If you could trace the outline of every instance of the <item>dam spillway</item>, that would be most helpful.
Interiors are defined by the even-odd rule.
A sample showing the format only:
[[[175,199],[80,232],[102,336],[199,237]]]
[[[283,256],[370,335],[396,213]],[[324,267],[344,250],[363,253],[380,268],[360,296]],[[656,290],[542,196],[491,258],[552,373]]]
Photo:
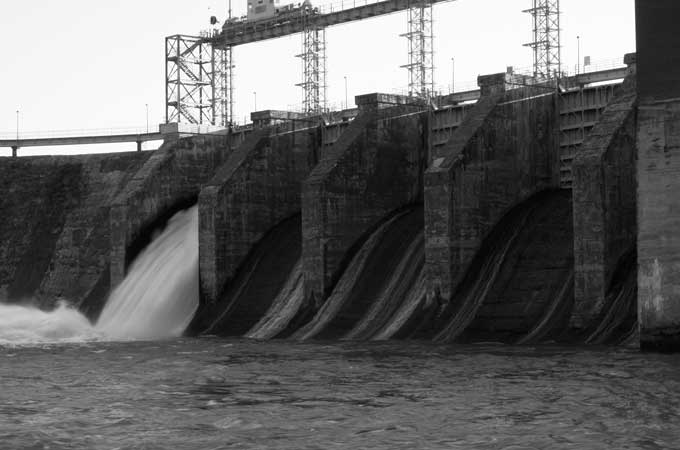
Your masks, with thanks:
[[[432,110],[394,95],[372,94],[356,97],[357,113],[350,120],[299,128],[275,122],[239,136],[200,136],[167,143],[154,154],[101,157],[28,158],[0,164],[8,195],[0,206],[15,222],[0,225],[4,243],[0,295],[9,302],[32,296],[46,309],[62,296],[91,318],[98,316],[109,291],[120,284],[149,227],[182,205],[198,202],[198,313],[190,331],[242,336],[353,339],[426,336],[442,340],[478,339],[520,342],[551,340],[562,334],[584,342],[616,341],[635,320],[633,275],[618,268],[637,246],[635,147],[640,145],[638,111],[639,94],[636,57],[629,55],[627,79],[616,87],[567,86],[548,92],[541,86],[518,87],[511,73],[480,76],[480,98],[473,106],[444,99]],[[508,214],[534,197],[560,189],[568,199],[566,212],[526,221],[489,248]],[[400,241],[387,245],[393,256],[370,245],[378,229],[411,205],[422,205],[421,224]],[[649,262],[641,296],[665,284],[663,263]],[[570,89],[578,89],[582,117],[592,114],[584,141],[577,141],[569,131],[586,127],[573,121],[574,97]],[[356,284],[355,294],[339,295],[342,288]],[[652,320],[657,311],[643,310],[646,322]],[[16,233],[19,221],[27,224],[27,233]],[[42,177],[48,169],[61,175]],[[510,297],[530,300],[505,303]],[[47,198],[44,214],[36,213]]]

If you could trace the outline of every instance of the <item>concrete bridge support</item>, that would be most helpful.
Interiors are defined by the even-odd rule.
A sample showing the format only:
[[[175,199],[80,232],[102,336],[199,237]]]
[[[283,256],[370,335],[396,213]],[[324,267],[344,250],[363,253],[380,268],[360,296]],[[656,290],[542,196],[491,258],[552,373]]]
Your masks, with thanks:
[[[638,155],[637,169],[638,183],[638,313],[640,324],[641,348],[647,349],[680,351],[680,62],[680,36],[677,32],[676,20],[680,13],[680,4],[673,0],[638,1],[636,3],[639,102],[637,139]]]
[[[573,162],[574,259],[575,269],[574,277],[575,301],[570,326],[575,331],[584,330],[591,326],[601,313],[605,304],[606,295],[618,262],[623,255],[634,248],[636,232],[636,199],[635,150],[637,130],[637,95],[634,71],[627,78],[616,96],[609,104],[598,122],[588,135]]]
[[[304,183],[302,193],[303,263],[306,298],[313,298],[318,306],[325,299],[351,253],[350,249],[392,212],[406,205],[422,201],[422,174],[425,166],[426,150],[425,136],[426,114],[414,112],[414,106],[396,106],[404,99],[381,94],[372,94],[355,98],[361,112],[331,148],[327,149],[321,160]]]
[[[512,81],[506,73],[479,77],[481,97],[445,146],[441,148],[425,175],[424,199],[425,213],[426,276],[428,281],[428,295],[438,297],[448,302],[483,240],[499,220],[512,208],[539,191],[559,185],[559,168],[557,135],[556,130],[558,114],[554,89],[543,87],[505,91]]]

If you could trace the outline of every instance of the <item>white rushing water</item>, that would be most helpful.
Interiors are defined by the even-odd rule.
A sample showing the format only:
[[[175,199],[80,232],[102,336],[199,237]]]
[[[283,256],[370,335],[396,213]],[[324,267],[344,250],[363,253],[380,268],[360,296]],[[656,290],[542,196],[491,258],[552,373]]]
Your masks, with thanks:
[[[100,340],[158,339],[181,335],[191,320],[198,306],[199,291],[198,284],[198,207],[192,207],[173,216],[165,228],[136,258],[123,282],[111,293],[97,323],[93,326],[86,317],[62,300],[53,311],[43,311],[32,306],[0,303],[0,345],[22,345]]]
[[[5,304],[0,304],[0,345],[23,345],[56,342],[76,342],[95,339],[99,336],[86,317],[79,313],[76,309],[69,307],[65,301],[60,301],[57,308],[48,312],[29,306]]]
[[[198,273],[198,207],[194,206],[173,216],[161,234],[154,239],[135,260],[123,282],[112,293],[104,308],[96,325],[96,329],[108,337],[115,339],[154,339],[181,335],[191,320],[198,306],[199,298]]]

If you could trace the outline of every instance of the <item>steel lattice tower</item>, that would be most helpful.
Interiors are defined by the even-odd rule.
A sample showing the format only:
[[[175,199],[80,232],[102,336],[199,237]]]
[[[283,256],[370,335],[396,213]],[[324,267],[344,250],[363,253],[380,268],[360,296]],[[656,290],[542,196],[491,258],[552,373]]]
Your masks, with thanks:
[[[408,70],[408,83],[409,95],[427,98],[434,93],[434,82],[433,75],[434,69],[433,58],[434,54],[433,47],[433,4],[431,0],[414,0],[407,11],[408,17],[408,32],[402,35],[407,38],[409,47],[408,58],[408,64],[401,66]]]
[[[524,45],[532,48],[534,53],[533,69],[535,77],[549,79],[561,76],[561,56],[560,33],[560,15],[559,0],[532,0],[533,8],[523,11],[532,14],[533,24],[533,42]]]
[[[315,26],[311,20],[307,17],[304,29],[302,33],[302,53],[295,56],[301,58],[302,64],[302,73],[303,81],[295,85],[303,88],[303,112],[310,114],[320,114],[326,110],[326,39],[325,28],[321,27]]]
[[[201,37],[175,35],[166,38],[166,122],[170,122],[227,126],[232,119],[233,106],[232,101],[233,88],[232,83],[232,69],[231,48],[217,48],[212,44],[209,36]]]
[[[233,94],[234,90],[233,77],[233,70],[234,68],[232,47],[217,48],[213,46],[213,67],[212,71],[213,91],[213,125],[218,125],[227,127],[233,123]]]

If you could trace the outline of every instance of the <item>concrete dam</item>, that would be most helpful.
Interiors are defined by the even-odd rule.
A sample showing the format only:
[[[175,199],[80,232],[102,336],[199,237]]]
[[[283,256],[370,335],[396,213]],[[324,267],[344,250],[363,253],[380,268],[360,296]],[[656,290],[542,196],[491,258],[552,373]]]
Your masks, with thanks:
[[[638,53],[626,55],[625,79],[619,84],[599,84],[585,79],[533,84],[512,72],[479,76],[479,97],[471,101],[452,94],[427,105],[406,97],[376,93],[356,97],[356,109],[338,113],[326,122],[289,121],[276,111],[257,112],[254,129],[167,140],[158,151],[100,155],[3,158],[0,162],[0,180],[4,194],[0,199],[0,298],[11,303],[29,302],[49,310],[62,298],[96,322],[111,290],[120,285],[141,253],[177,212],[196,206],[198,218],[198,308],[185,332],[266,339],[422,339],[446,342],[637,344],[646,349],[680,349],[680,310],[677,291],[677,242],[677,145],[677,78],[663,82],[656,74],[659,41],[680,43],[680,38],[652,29],[658,13],[637,5],[650,30],[638,30]]]

